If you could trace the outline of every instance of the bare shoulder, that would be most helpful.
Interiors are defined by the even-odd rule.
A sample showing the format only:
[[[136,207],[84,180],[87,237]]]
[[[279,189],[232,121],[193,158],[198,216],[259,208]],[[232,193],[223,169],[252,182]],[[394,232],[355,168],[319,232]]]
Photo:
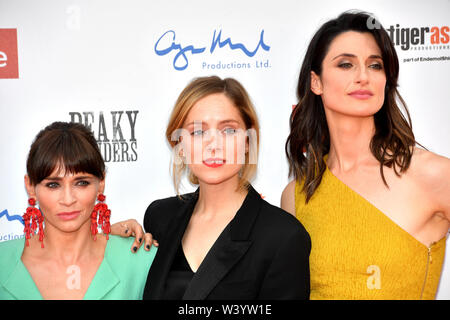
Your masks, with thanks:
[[[290,182],[289,182],[282,192],[281,201],[281,208],[295,216],[295,189],[296,181],[294,180]]]
[[[418,148],[415,148],[412,159],[410,168],[414,176],[421,180],[423,183],[430,184],[428,183],[434,184],[449,181],[450,175],[450,160],[446,157],[439,155],[429,151]]]
[[[410,168],[410,176],[430,197],[434,199],[439,207],[447,214],[449,214],[450,208],[449,209],[450,204],[448,200],[450,192],[450,160],[446,157],[438,155],[432,152],[417,148],[415,148]]]

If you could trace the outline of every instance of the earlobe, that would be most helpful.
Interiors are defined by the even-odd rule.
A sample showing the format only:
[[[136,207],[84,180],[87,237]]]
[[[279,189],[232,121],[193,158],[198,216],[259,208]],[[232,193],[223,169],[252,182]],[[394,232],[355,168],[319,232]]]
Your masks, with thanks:
[[[28,198],[36,198],[35,188],[34,187],[31,183],[30,179],[28,175],[25,175],[24,178],[25,187],[28,195]]]
[[[311,84],[310,84],[312,92],[317,95],[321,95],[322,93],[322,86],[320,78],[314,71],[311,71]]]
[[[104,179],[100,181],[99,186],[99,194],[103,194],[104,193],[105,185],[105,179]]]

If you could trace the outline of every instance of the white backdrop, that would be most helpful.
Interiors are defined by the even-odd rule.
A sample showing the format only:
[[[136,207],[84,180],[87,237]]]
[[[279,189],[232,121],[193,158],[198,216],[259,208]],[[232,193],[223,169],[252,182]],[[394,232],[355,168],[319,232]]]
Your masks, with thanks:
[[[295,92],[299,69],[308,43],[316,30],[326,21],[349,9],[359,9],[374,13],[386,29],[393,25],[400,37],[396,47],[400,62],[400,91],[410,110],[417,140],[432,151],[450,158],[450,112],[449,103],[450,55],[449,38],[450,4],[449,0],[419,1],[372,1],[364,4],[356,0],[284,1],[238,1],[214,2],[203,0],[179,1],[144,0],[136,1],[48,1],[0,0],[0,137],[1,145],[0,168],[0,241],[12,239],[22,234],[23,225],[16,218],[24,212],[27,202],[23,181],[27,153],[36,132],[55,120],[88,122],[93,129],[107,162],[107,203],[113,211],[112,223],[132,217],[140,222],[150,201],[175,194],[170,175],[170,151],[164,137],[168,116],[180,91],[193,77],[216,74],[222,77],[234,77],[246,87],[257,109],[261,124],[261,144],[258,174],[253,186],[272,204],[279,205],[281,193],[288,180],[288,170],[284,148],[289,129],[288,122],[292,106],[297,103]],[[15,29],[17,34],[18,78],[2,77],[2,68],[14,62],[8,59],[7,44],[2,35],[3,29]],[[450,254],[448,249],[437,299],[450,299]],[[439,43],[432,43],[431,32],[425,34],[423,45],[410,37],[412,28],[438,27]],[[228,38],[234,44],[242,44],[250,51],[256,51],[254,56],[247,56],[242,50],[213,44],[213,37],[224,44]],[[183,192],[193,191],[194,187],[185,182]],[[186,49],[185,54],[174,60],[181,47]],[[165,50],[170,52],[162,55],[156,53]]]

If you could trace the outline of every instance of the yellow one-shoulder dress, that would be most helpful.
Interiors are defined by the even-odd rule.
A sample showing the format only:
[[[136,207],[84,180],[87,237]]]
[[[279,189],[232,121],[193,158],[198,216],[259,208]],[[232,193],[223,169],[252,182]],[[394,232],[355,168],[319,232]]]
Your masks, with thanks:
[[[297,181],[295,189],[296,216],[310,234],[312,245],[310,257],[311,291],[310,299],[435,299],[445,253],[446,237],[428,247],[417,240],[365,199],[342,182],[327,168],[324,174],[320,185],[308,203],[305,205],[305,195],[301,191],[301,184]]]

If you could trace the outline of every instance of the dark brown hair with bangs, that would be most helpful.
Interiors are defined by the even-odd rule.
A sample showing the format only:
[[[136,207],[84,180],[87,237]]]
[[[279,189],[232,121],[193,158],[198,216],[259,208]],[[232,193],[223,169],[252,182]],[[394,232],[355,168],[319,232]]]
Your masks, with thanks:
[[[71,173],[73,174],[82,172],[91,174],[103,180],[105,176],[105,165],[97,144],[92,132],[84,125],[76,123],[58,122],[54,122],[39,132],[31,146],[28,156],[27,163],[27,172],[31,185],[36,185],[49,176],[55,169],[64,170],[66,174]]]

